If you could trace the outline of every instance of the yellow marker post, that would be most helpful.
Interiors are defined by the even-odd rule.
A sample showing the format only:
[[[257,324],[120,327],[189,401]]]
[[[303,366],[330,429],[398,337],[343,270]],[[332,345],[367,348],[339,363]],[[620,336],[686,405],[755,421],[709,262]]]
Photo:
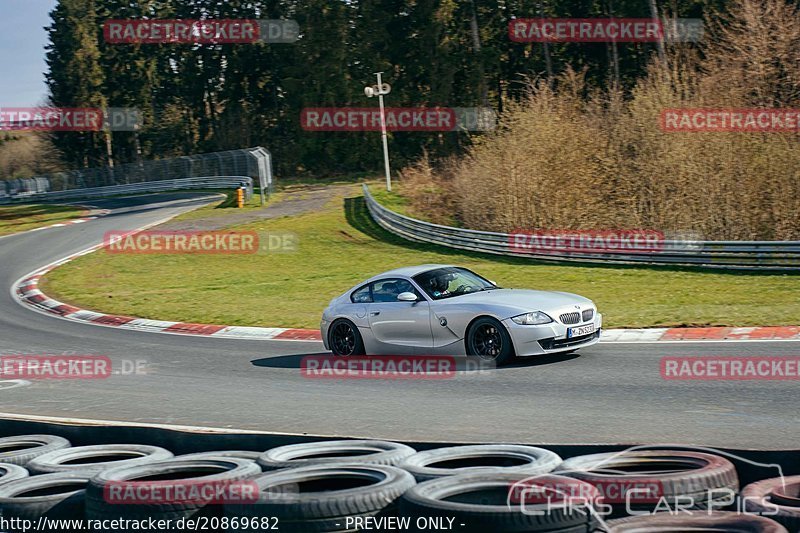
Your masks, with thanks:
[[[237,191],[237,207],[239,208],[243,208],[244,206],[244,189],[242,188],[238,188]]]

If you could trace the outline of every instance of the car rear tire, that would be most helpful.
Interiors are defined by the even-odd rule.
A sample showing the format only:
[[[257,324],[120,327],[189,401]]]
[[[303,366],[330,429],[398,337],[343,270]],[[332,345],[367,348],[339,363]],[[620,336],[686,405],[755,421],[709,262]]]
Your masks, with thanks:
[[[338,319],[331,324],[328,335],[329,345],[331,350],[335,356],[342,356],[365,355],[365,350],[363,340],[356,326],[350,320],[344,319]]]
[[[493,361],[499,366],[509,363],[514,359],[515,355],[510,335],[504,326],[496,319],[489,317],[480,317],[470,325],[466,337],[466,353],[470,356],[476,356],[487,361]]]

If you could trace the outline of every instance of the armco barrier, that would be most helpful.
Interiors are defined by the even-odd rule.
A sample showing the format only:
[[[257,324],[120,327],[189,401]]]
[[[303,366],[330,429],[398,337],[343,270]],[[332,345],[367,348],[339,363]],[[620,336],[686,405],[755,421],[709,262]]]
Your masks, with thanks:
[[[800,271],[800,241],[700,241],[666,240],[661,243],[663,249],[657,251],[641,250],[591,252],[562,250],[546,253],[539,251],[532,253],[517,251],[511,244],[512,235],[507,233],[480,231],[433,224],[396,213],[379,204],[370,193],[367,186],[363,185],[364,196],[368,210],[375,222],[388,231],[408,240],[477,252],[555,262],[568,262],[602,264],[635,264],[689,266],[713,269],[775,271]]]
[[[176,190],[199,189],[234,189],[244,184],[247,191],[246,195],[248,200],[253,196],[253,179],[246,176],[212,176],[153,181],[130,184],[78,189],[32,194],[26,196],[22,199],[16,200],[26,202],[94,198],[98,198],[129,194],[160,192]]]
[[[263,206],[274,187],[271,152],[263,147],[249,148],[120,164],[113,166],[77,169],[55,172],[30,178],[0,179],[0,203],[9,203],[26,201],[30,197],[45,193],[78,189],[92,189],[120,185],[139,184],[145,182],[214,176],[248,176],[258,180]]]

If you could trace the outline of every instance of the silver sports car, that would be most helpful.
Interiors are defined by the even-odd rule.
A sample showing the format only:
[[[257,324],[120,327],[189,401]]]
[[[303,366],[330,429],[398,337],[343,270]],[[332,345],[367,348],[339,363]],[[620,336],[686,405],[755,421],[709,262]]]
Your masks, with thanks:
[[[324,346],[336,355],[473,355],[503,364],[517,356],[521,357],[572,351],[598,342],[603,318],[591,300],[571,293],[530,290],[505,289],[467,269],[449,265],[422,265],[391,270],[369,279],[332,300],[323,314],[320,327]]]

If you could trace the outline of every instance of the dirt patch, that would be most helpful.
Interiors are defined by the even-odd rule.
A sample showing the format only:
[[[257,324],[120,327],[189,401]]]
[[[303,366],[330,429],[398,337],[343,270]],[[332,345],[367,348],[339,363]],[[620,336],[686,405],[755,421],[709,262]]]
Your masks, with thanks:
[[[356,186],[349,184],[342,185],[301,188],[284,193],[281,200],[256,211],[241,212],[234,208],[228,208],[229,213],[222,216],[216,213],[210,217],[178,221],[171,221],[159,226],[159,230],[168,231],[214,231],[258,221],[303,214],[321,210],[327,202],[334,198],[352,194],[360,190]]]

